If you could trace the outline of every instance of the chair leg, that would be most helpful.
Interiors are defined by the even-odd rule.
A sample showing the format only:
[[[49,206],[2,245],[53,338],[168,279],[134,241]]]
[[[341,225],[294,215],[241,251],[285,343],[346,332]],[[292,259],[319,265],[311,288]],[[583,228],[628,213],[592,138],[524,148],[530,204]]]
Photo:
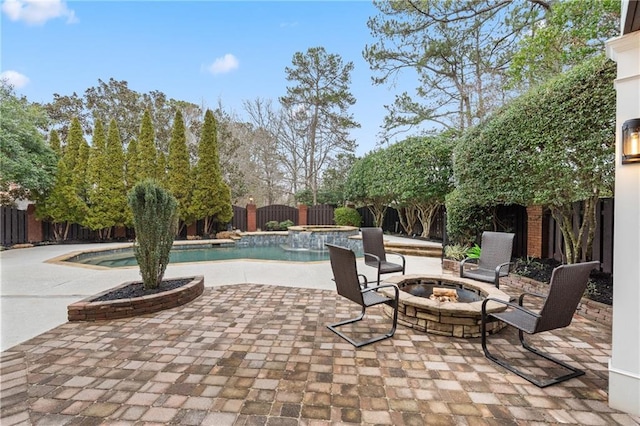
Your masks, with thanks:
[[[537,386],[544,387],[555,384],[577,377],[584,375],[584,371],[572,366],[567,363],[555,358],[550,355],[535,348],[530,345],[525,341],[523,332],[519,329],[519,339],[523,347],[529,351],[558,365],[570,371],[570,373],[542,382],[543,386],[539,385]]]
[[[337,327],[348,324],[358,322],[364,318],[366,308],[363,307],[361,314],[356,318],[343,321],[338,323],[327,325],[327,328],[334,332],[336,334],[350,343],[357,348],[373,343],[389,338],[393,336],[397,327],[398,307],[398,301],[394,299],[394,314],[393,323],[390,331],[383,335],[379,336],[363,341],[358,342],[341,332],[337,330]]]
[[[546,354],[532,347],[525,342],[523,332],[519,329],[519,338],[523,347],[531,352],[571,371],[571,373],[546,380],[538,380],[533,376],[523,372],[502,359],[498,358],[489,352],[487,347],[486,336],[486,316],[483,316],[481,322],[481,343],[484,354],[489,359],[528,381],[541,388],[556,384],[585,374],[585,372],[569,365]]]

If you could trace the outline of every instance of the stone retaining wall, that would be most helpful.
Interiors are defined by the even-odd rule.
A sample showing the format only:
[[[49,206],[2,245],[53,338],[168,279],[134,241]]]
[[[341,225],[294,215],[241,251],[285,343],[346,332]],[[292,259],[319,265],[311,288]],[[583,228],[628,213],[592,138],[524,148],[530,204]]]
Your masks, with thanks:
[[[612,322],[612,306],[605,304],[583,297],[577,309],[577,313],[587,319],[606,325],[611,326]],[[510,274],[509,276],[501,278],[500,282],[507,286],[523,291],[546,294],[548,284],[539,282],[532,279],[514,274]],[[448,259],[443,259],[443,270],[451,271],[457,276],[459,272],[459,262]]]

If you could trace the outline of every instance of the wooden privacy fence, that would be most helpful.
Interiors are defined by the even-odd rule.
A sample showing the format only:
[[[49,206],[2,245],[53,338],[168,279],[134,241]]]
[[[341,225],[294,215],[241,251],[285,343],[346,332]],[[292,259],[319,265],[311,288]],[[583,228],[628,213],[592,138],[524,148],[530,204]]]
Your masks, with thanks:
[[[232,220],[231,225],[234,229],[238,229],[246,232],[247,226],[247,208],[233,205],[233,216]]]
[[[0,211],[1,215],[0,222],[0,239],[2,246],[11,246],[17,244],[22,244],[27,242],[27,212],[24,210],[19,210],[15,207],[9,206],[2,206]]]
[[[294,224],[298,224],[298,209],[285,205],[271,205],[262,207],[256,209],[256,224],[259,229],[265,229],[265,223],[272,221],[282,222],[290,219]]]
[[[334,213],[335,207],[331,205],[324,204],[322,205],[309,206],[308,210],[307,225],[331,225],[335,224],[334,219]]]

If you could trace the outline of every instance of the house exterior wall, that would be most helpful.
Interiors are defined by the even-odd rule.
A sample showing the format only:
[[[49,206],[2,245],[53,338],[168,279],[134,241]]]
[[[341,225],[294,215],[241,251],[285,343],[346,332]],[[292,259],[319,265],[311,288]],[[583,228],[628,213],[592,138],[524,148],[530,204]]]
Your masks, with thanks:
[[[607,42],[607,56],[617,62],[617,75],[615,87],[617,93],[616,138],[614,257],[614,280],[612,338],[612,354],[609,363],[609,406],[636,415],[640,415],[640,218],[640,163],[622,165],[620,148],[621,126],[628,119],[640,117],[640,31],[636,31]]]

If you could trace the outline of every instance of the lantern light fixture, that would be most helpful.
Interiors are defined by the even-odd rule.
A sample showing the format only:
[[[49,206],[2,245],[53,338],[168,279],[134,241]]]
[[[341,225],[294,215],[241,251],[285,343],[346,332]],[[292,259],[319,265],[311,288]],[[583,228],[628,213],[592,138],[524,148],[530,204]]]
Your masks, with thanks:
[[[622,156],[622,164],[626,164],[640,162],[640,118],[626,120],[622,126],[622,144],[621,148]]]

